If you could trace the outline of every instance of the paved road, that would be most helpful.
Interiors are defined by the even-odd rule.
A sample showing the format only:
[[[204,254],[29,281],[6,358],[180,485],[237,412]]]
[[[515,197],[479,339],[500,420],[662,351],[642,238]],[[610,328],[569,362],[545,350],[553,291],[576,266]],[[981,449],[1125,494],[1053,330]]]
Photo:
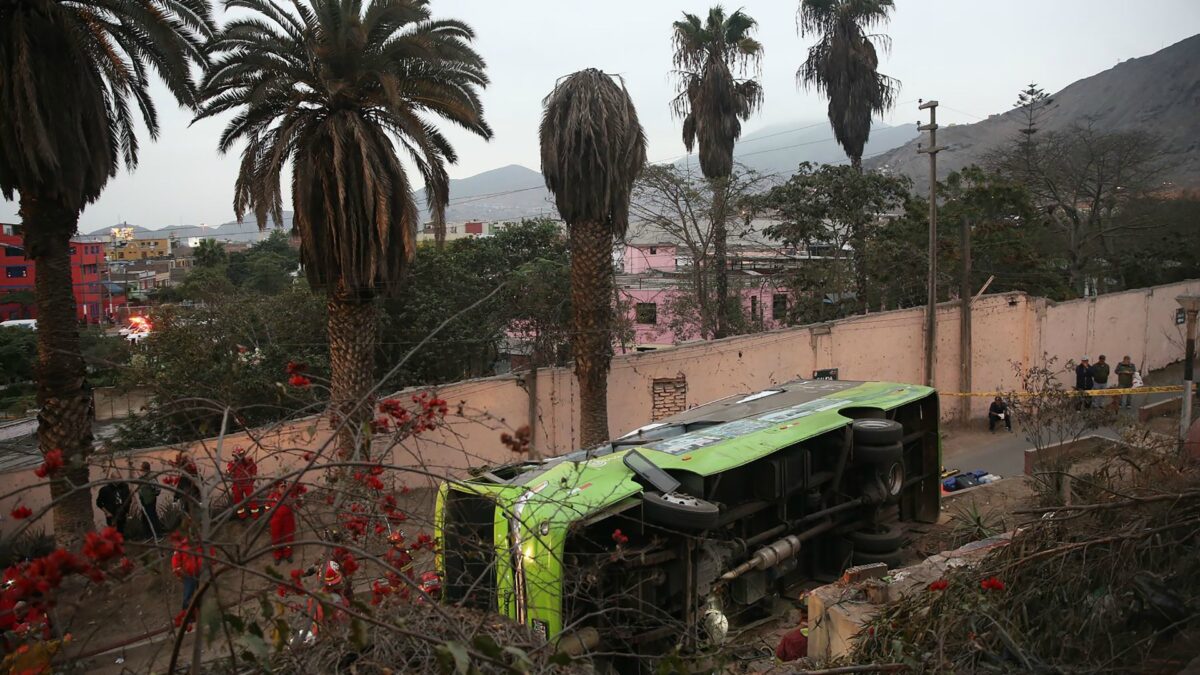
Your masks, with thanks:
[[[950,428],[944,430],[943,449],[943,461],[945,468],[963,471],[981,469],[1006,477],[1023,474],[1024,469],[1024,450],[1034,447],[1018,425],[1012,434],[999,429],[994,434],[987,431],[986,420],[980,420],[972,429]],[[1177,384],[1181,381],[1182,368],[1178,364],[1150,374],[1147,380],[1147,386]],[[1160,393],[1135,396],[1135,405],[1143,405],[1161,401],[1178,394]],[[1113,439],[1117,438],[1117,430],[1111,426],[1097,429],[1084,435],[1096,434]],[[1136,409],[1120,411],[1122,419],[1136,419]]]

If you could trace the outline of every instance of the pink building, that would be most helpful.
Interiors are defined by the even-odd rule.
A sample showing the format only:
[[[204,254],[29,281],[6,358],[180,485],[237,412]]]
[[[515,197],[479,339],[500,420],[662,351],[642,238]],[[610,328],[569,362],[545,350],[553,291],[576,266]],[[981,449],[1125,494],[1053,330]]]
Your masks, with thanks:
[[[622,300],[629,305],[627,316],[634,329],[634,345],[640,347],[671,345],[703,338],[698,326],[688,326],[678,336],[672,324],[675,317],[673,310],[682,292],[673,280],[654,279],[638,280],[623,279],[618,282]],[[768,280],[762,278],[754,287],[741,289],[742,313],[762,329],[767,330],[785,326],[787,313],[791,301],[786,289],[778,288]]]
[[[651,272],[675,272],[677,268],[677,245],[668,243],[630,243],[625,246],[622,264],[623,273],[627,275],[633,275]]]

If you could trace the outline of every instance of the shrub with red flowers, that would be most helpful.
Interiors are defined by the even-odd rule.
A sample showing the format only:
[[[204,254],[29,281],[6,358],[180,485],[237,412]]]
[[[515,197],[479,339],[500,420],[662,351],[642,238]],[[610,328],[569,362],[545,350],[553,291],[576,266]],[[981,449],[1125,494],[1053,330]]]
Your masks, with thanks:
[[[981,580],[980,585],[983,590],[988,590],[1003,591],[1006,587],[1003,581],[994,576],[992,576]]]
[[[124,538],[115,528],[110,526],[98,533],[90,532],[86,534],[86,539],[83,549],[83,554],[90,559],[98,563],[122,556],[124,552]]]
[[[416,435],[435,429],[442,422],[449,411],[448,402],[427,392],[421,392],[410,397],[414,408],[410,409],[400,400],[393,398],[384,399],[377,404],[377,409],[381,415],[373,420],[372,427],[376,433],[394,433],[401,437]]]
[[[618,547],[622,546],[628,543],[629,537],[623,533],[621,529],[618,528],[613,531],[612,535],[612,539]]]
[[[935,581],[929,584],[928,590],[933,591],[940,591],[944,590],[948,587],[949,583],[946,579],[942,578]]]
[[[75,575],[83,576],[96,583],[105,581],[106,563],[122,556],[124,551],[123,536],[111,526],[100,532],[87,533],[86,541],[79,554],[59,548],[44,556],[12,565],[5,570],[3,576],[4,586],[0,596],[0,631],[9,631],[35,639],[46,639],[49,634],[47,616],[54,603],[54,595],[66,578]],[[132,568],[132,563],[122,557],[115,570],[125,575]]]
[[[64,467],[65,463],[61,449],[54,449],[44,454],[44,462],[35,470],[35,475],[40,478],[45,478],[49,476],[53,476],[56,472]]]
[[[529,451],[530,446],[532,439],[532,433],[528,425],[523,425],[515,431],[513,435],[506,433],[502,433],[500,437],[501,443],[507,447],[511,451],[515,453],[521,454]]]
[[[288,383],[293,387],[300,388],[311,386],[311,380],[306,376],[299,374],[294,374],[289,377]]]

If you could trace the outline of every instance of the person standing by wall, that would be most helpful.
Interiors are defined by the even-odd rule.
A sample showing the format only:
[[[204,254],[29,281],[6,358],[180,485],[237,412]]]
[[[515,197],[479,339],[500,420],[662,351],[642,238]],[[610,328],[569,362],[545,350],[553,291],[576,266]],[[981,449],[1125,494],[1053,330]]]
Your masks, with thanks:
[[[1094,389],[1099,390],[1109,388],[1108,384],[1110,373],[1110,366],[1107,362],[1104,354],[1099,355],[1097,363],[1093,364],[1091,369]],[[1101,405],[1104,405],[1102,400]]]
[[[124,535],[126,521],[131,503],[131,497],[129,484],[120,479],[115,469],[110,468],[106,473],[106,482],[97,492],[96,505],[104,513],[107,525],[113,527],[120,533]]]
[[[271,511],[269,526],[273,549],[272,553],[276,566],[281,561],[293,562],[293,549],[292,544],[295,538],[296,524],[293,508],[295,499],[298,495],[292,490],[281,487],[278,492],[277,502]]]
[[[1076,410],[1081,410],[1086,407],[1090,409],[1092,405],[1091,395],[1085,393],[1093,389],[1094,383],[1091,365],[1088,358],[1085,356],[1075,370],[1076,378],[1075,389],[1078,393],[1079,399],[1076,405]]]
[[[201,557],[202,548],[198,546],[194,549],[189,545],[188,538],[180,538],[171,559],[171,565],[173,573],[182,580],[182,606],[177,625],[181,623],[191,624],[193,620],[194,612],[189,613],[193,597],[198,587],[202,562]]]
[[[1117,377],[1117,387],[1123,389],[1129,389],[1134,387],[1134,377],[1137,372],[1137,366],[1133,364],[1129,355],[1125,355],[1120,363],[1118,363],[1115,369],[1115,373]],[[1126,393],[1120,397],[1120,402],[1126,408],[1132,408],[1132,394]]]
[[[137,492],[146,525],[153,539],[157,540],[164,532],[164,528],[158,516],[157,505],[157,500],[161,490],[158,486],[155,478],[151,471],[151,464],[147,461],[143,461],[141,465],[140,483]]]

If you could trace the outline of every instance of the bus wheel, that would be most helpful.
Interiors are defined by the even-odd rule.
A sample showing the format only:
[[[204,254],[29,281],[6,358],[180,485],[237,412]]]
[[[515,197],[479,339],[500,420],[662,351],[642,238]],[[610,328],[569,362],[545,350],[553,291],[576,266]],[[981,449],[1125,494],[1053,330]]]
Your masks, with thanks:
[[[853,544],[855,553],[880,554],[894,553],[903,545],[904,537],[904,532],[902,528],[893,524],[881,524],[868,529],[850,532],[844,536]]]
[[[686,530],[706,530],[716,526],[719,519],[719,509],[715,504],[689,495],[671,492],[665,495],[655,491],[645,491],[643,495],[643,513],[647,522],[673,529]]]
[[[851,423],[854,445],[883,446],[902,442],[904,433],[902,425],[894,420],[868,418],[855,420]]]

